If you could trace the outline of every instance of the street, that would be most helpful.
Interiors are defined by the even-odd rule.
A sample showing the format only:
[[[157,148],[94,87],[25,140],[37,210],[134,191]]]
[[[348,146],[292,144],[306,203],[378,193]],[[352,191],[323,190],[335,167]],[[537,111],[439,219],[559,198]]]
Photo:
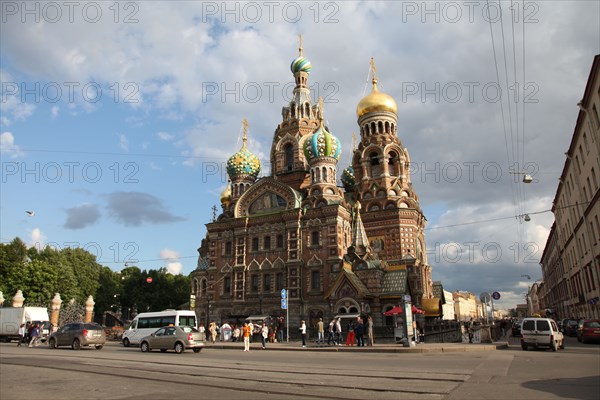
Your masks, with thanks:
[[[16,343],[0,343],[0,399],[5,400],[29,398],[59,399],[72,398],[101,399],[165,399],[191,395],[209,399],[243,397],[247,399],[264,399],[265,395],[288,398],[359,399],[508,399],[596,399],[600,388],[600,345],[582,345],[573,338],[567,338],[565,351],[536,350],[522,351],[515,339],[510,339],[508,349],[485,351],[409,353],[388,353],[357,351],[342,352],[330,351],[323,352],[300,349],[273,351],[253,347],[249,353],[242,352],[242,348],[230,349],[207,346],[198,354],[188,351],[182,354],[154,352],[142,353],[136,348],[125,348],[114,342],[108,343],[102,350],[86,349],[81,350],[16,347]]]

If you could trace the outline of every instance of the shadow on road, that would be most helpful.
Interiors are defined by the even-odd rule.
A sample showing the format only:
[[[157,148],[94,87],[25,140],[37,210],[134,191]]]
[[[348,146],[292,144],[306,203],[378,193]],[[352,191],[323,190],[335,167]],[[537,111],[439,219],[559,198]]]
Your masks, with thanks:
[[[600,389],[600,382],[597,375],[585,377],[577,378],[554,379],[529,381],[522,384],[523,387],[530,389],[553,394],[561,398],[569,399],[592,400],[597,400]]]

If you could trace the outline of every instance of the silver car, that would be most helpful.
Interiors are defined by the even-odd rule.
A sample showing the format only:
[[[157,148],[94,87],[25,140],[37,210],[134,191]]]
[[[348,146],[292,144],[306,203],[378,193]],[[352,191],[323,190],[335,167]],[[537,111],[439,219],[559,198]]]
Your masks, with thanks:
[[[98,323],[71,323],[62,327],[48,338],[48,344],[50,348],[55,349],[60,346],[69,346],[78,351],[81,347],[89,346],[93,346],[98,350],[102,349],[106,341],[104,329]]]
[[[168,326],[160,328],[149,336],[144,337],[140,341],[140,348],[142,352],[147,352],[155,349],[159,349],[163,352],[172,349],[177,353],[181,353],[187,349],[191,349],[196,353],[200,352],[204,345],[203,336],[197,329],[187,326]]]

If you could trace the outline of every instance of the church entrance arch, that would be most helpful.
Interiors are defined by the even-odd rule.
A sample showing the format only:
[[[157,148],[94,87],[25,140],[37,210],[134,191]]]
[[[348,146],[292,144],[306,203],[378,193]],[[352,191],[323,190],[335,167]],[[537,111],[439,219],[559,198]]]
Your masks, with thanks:
[[[360,307],[357,301],[351,298],[344,298],[339,300],[336,304],[334,308],[336,314],[355,314],[360,313]]]

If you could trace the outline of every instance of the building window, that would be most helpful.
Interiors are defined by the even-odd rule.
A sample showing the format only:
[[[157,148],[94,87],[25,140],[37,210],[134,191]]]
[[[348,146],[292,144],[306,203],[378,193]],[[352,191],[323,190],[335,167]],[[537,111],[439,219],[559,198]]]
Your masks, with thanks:
[[[316,246],[320,245],[319,244],[319,232],[317,231],[313,231],[311,234],[311,245]]]
[[[276,240],[276,246],[278,249],[282,249],[284,246],[284,240],[283,235],[277,235]]]
[[[266,292],[270,292],[271,290],[271,278],[270,274],[267,274],[263,276],[263,291]]]
[[[259,247],[259,239],[257,238],[252,238],[252,251],[258,251]]]
[[[286,171],[292,171],[293,169],[294,157],[294,152],[293,145],[291,144],[287,144],[284,148],[284,155],[285,161],[284,159],[285,167]]]
[[[230,256],[231,256],[232,252],[232,243],[233,242],[229,241],[225,243],[225,255]]]
[[[266,250],[270,250],[271,248],[271,238],[270,236],[266,236],[264,239],[264,249]]]
[[[316,291],[319,290],[320,290],[320,272],[317,270],[311,272],[311,289]]]
[[[252,292],[258,292],[259,284],[259,276],[257,275],[252,275],[252,279],[251,280],[252,284],[251,288]]]
[[[229,277],[225,277],[224,280],[223,284],[224,290],[224,294],[231,294],[231,278]]]
[[[283,281],[283,273],[277,273],[276,278],[276,290],[279,291],[283,289],[284,288]]]

